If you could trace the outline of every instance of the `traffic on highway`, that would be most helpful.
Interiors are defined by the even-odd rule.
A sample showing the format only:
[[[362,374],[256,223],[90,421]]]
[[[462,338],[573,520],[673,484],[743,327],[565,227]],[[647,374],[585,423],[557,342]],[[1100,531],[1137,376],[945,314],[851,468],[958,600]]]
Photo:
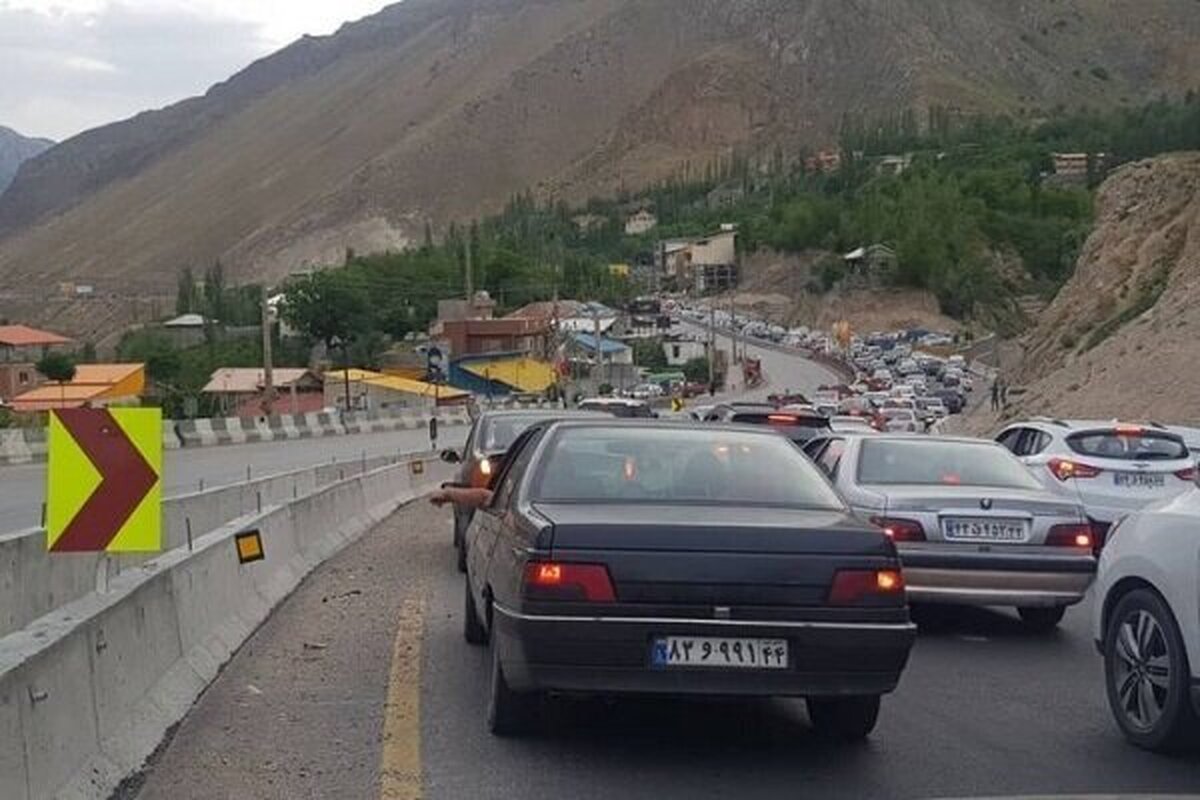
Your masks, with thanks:
[[[994,441],[939,434],[942,421],[965,405],[973,384],[961,357],[939,358],[892,340],[891,353],[856,341],[846,350],[857,379],[819,388],[810,399],[791,389],[764,402],[725,399],[653,420],[604,419],[611,405],[595,404],[593,418],[550,412],[521,416],[485,413],[476,420],[469,444],[499,425],[509,425],[508,450],[468,452],[460,457],[500,465],[490,476],[447,485],[432,499],[475,521],[454,528],[463,579],[462,637],[469,646],[487,648],[489,665],[480,720],[497,736],[527,736],[539,730],[550,704],[575,695],[621,698],[786,697],[806,700],[810,726],[830,741],[867,738],[877,726],[883,697],[902,685],[919,622],[1004,606],[1015,611],[1031,646],[1047,643],[1072,606],[1088,602],[1089,636],[1103,663],[1103,689],[1116,727],[1132,745],[1157,752],[1194,752],[1200,744],[1200,647],[1200,566],[1192,526],[1197,508],[1196,459],[1179,435],[1158,424],[1036,420],[1008,425]],[[814,346],[812,341],[742,321],[744,334],[784,348]],[[704,325],[715,313],[683,310],[684,317]],[[972,676],[986,692],[989,676]]]

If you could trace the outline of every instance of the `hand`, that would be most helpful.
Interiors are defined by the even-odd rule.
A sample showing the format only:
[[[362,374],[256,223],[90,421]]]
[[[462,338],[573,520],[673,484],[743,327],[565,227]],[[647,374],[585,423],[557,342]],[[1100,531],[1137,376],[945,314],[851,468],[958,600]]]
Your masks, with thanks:
[[[429,502],[436,507],[440,508],[454,501],[449,492],[445,489],[440,489],[433,492],[429,497]]]

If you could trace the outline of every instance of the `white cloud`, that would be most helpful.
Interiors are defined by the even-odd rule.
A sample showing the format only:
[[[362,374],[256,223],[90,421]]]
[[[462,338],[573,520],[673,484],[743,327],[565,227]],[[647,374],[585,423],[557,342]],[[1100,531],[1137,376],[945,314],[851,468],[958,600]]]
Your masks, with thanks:
[[[0,76],[0,123],[30,135],[43,135],[58,139],[200,93],[259,58],[306,34],[330,34],[343,24],[380,10],[389,0],[0,0]]]

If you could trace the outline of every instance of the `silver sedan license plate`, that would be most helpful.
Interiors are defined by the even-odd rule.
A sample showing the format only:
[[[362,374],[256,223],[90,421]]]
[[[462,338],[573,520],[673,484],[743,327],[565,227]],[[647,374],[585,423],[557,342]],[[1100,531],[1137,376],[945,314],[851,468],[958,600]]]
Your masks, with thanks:
[[[763,669],[786,669],[788,665],[788,641],[780,639],[699,637],[690,636],[663,636],[653,638],[651,653],[651,665],[655,667],[701,667]]]
[[[1027,539],[1026,525],[1024,521],[1017,519],[987,518],[949,518],[942,521],[943,535],[947,540],[1018,542],[1023,542]]]
[[[1165,476],[1160,473],[1147,473],[1117,472],[1113,475],[1114,486],[1124,488],[1163,488],[1165,484]]]

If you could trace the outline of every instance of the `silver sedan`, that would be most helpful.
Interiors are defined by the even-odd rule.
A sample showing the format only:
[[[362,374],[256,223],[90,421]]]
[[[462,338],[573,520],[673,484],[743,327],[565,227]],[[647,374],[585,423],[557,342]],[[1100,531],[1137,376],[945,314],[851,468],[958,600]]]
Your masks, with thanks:
[[[1067,607],[1082,600],[1096,572],[1093,531],[1081,507],[1045,490],[1010,452],[993,442],[963,438],[844,434],[814,440],[804,449],[827,474],[854,510],[886,531],[896,543],[903,563],[910,602],[1015,607],[1031,629],[1052,630],[1062,618]]]

